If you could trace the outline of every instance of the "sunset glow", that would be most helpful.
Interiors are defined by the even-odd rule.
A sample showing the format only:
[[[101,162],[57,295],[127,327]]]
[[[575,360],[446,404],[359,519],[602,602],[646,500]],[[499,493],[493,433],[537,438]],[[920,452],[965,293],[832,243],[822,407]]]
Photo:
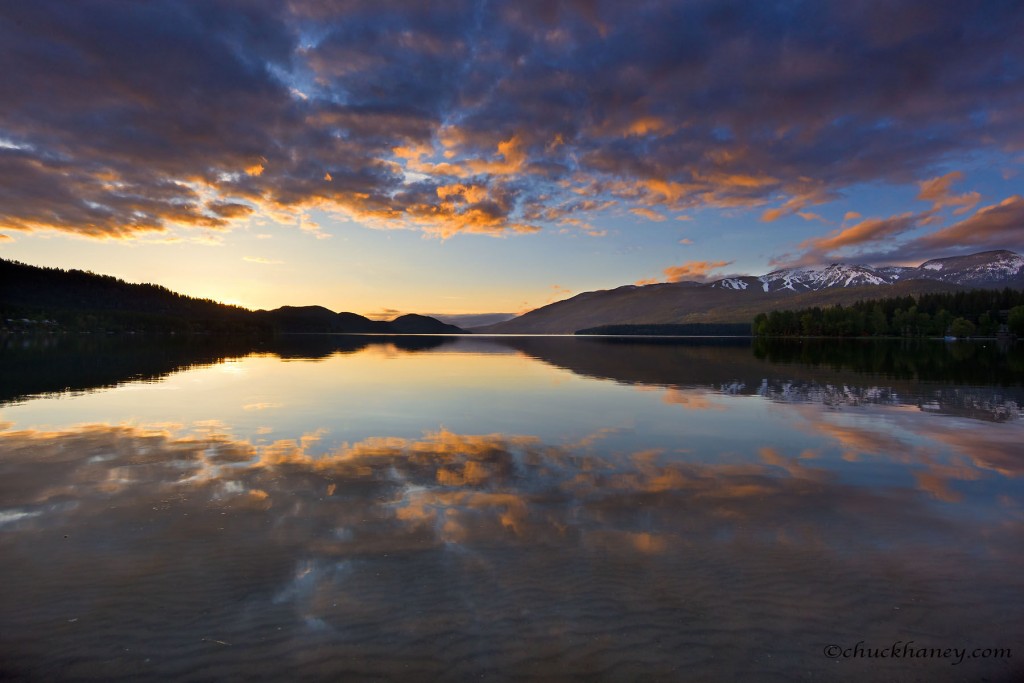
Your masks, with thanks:
[[[250,2],[159,0],[142,4],[83,2],[6,3],[0,16],[0,256],[37,265],[84,269],[254,308],[312,304],[367,314],[385,310],[426,313],[520,312],[579,292],[628,284],[765,272],[772,268],[833,262],[908,263],[990,249],[1024,249],[1024,108],[1024,8],[1018,3],[846,2],[515,2]]]

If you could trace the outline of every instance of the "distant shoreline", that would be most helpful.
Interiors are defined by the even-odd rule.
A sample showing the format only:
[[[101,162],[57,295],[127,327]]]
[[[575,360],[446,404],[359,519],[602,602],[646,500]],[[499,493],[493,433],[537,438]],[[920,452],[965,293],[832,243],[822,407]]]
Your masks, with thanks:
[[[750,323],[682,323],[680,324],[616,324],[599,326],[577,330],[574,334],[580,336],[667,336],[692,337],[754,337]]]

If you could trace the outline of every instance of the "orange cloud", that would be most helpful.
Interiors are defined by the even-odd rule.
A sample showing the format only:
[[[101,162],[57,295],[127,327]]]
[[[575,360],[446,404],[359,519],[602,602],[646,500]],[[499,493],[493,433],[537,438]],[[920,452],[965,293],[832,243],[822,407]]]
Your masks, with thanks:
[[[913,241],[907,247],[915,251],[940,250],[961,247],[1020,248],[1024,245],[1024,197],[1014,195],[997,204],[981,208],[972,216],[949,227],[942,229]]]
[[[741,189],[761,189],[778,184],[779,180],[773,176],[765,174],[755,175],[740,173],[733,173],[715,172],[702,174],[694,172],[695,179],[708,181],[716,190]]]
[[[875,241],[905,232],[916,227],[920,219],[920,214],[905,213],[898,216],[880,219],[867,219],[847,228],[831,233],[828,237],[809,239],[800,244],[800,248],[810,248],[821,251],[827,251]]]
[[[812,212],[804,211],[799,211],[795,214],[797,215],[805,220],[810,221],[816,221],[821,222],[826,224],[830,224],[830,221],[829,221],[820,215]]]
[[[728,41],[701,43],[683,63],[661,49],[634,50],[637,34],[655,46],[679,38],[705,20],[701,7],[656,3],[639,15],[627,5],[573,2],[544,12],[486,6],[474,15],[452,6],[428,22],[413,5],[397,7],[385,17],[346,4],[303,2],[247,4],[238,21],[164,22],[158,12],[123,16],[107,5],[79,18],[83,28],[53,42],[62,20],[44,7],[30,7],[22,23],[13,57],[4,135],[0,140],[0,230],[57,230],[94,237],[123,238],[176,227],[225,229],[249,211],[266,218],[282,210],[335,212],[376,227],[419,229],[442,237],[464,232],[500,235],[538,230],[524,206],[556,207],[572,193],[628,199],[638,207],[661,213],[697,207],[766,207],[764,221],[801,213],[850,186],[889,181],[960,153],[1007,146],[1017,128],[1015,82],[991,74],[1014,43],[1012,9],[964,11],[985,28],[964,44],[963,60],[933,60],[926,80],[906,72],[925,51],[897,30],[881,67],[864,83],[864,66],[879,56],[869,35],[900,23],[879,12],[852,24],[842,8],[823,11],[822,21],[868,37],[844,53],[820,53],[816,25],[795,26],[779,7],[721,17],[723,35],[749,36],[741,51]],[[920,196],[960,214],[976,204],[977,193],[952,194],[958,172],[922,183]],[[464,199],[466,211],[444,208],[435,190],[458,180],[487,187],[488,200]],[[966,81],[990,85],[985,127],[972,124],[977,102],[960,86]],[[919,39],[927,42],[956,29],[964,13],[937,14]],[[115,19],[140,39],[129,46],[97,43]],[[866,87],[904,96],[860,99],[868,109],[851,114],[849,95]],[[528,35],[539,52],[516,60],[503,49]],[[73,75],[82,54],[96,61],[88,87]],[[324,27],[321,40],[300,41],[294,27],[308,23]],[[165,59],[159,48],[168,37],[185,47],[174,61]],[[514,200],[503,204],[494,197],[502,181]],[[300,73],[311,76],[311,87],[289,85]],[[229,2],[224,17],[241,11]]]
[[[690,261],[678,266],[672,266],[665,269],[663,274],[667,282],[678,282],[687,279],[698,280],[702,280],[706,279],[710,272],[716,269],[730,265],[734,261],[717,261],[713,262],[705,261]]]
[[[630,209],[630,212],[634,214],[655,222],[662,222],[668,219],[663,215],[650,209],[641,207]]]
[[[466,162],[466,166],[474,173],[484,173],[494,175],[507,175],[516,173],[524,168],[527,156],[522,146],[522,140],[514,134],[510,139],[498,142],[497,149],[498,155],[502,160],[488,160],[471,159]]]
[[[644,116],[630,123],[624,132],[628,135],[643,136],[652,133],[661,133],[670,129],[669,124],[662,118],[650,116]]]
[[[466,202],[472,204],[484,201],[488,198],[488,191],[486,187],[478,184],[456,184],[452,185],[445,185],[439,186],[436,190],[438,197],[442,200],[449,200]]]
[[[962,180],[964,174],[959,171],[954,171],[944,175],[923,181],[919,183],[920,190],[917,198],[923,201],[932,202],[934,211],[951,206],[956,207],[954,214],[959,215],[969,211],[982,199],[979,192],[970,192],[954,196],[950,190],[953,183]]]
[[[461,233],[471,233],[501,236],[510,233],[531,233],[541,231],[540,226],[513,218],[516,197],[504,187],[497,185],[486,186],[478,183],[459,183],[439,186],[431,195],[420,195],[402,204],[401,199],[385,203],[378,198],[367,196],[352,196],[345,198],[344,214],[351,219],[376,228],[417,228],[430,235],[445,238]]]
[[[813,187],[809,189],[804,189],[793,194],[781,207],[765,210],[760,219],[765,222],[772,222],[782,217],[800,212],[810,206],[822,204],[834,199],[833,194],[820,187]]]
[[[252,206],[238,202],[216,201],[207,202],[207,209],[219,216],[226,218],[235,218],[244,217],[252,214],[254,210]]]

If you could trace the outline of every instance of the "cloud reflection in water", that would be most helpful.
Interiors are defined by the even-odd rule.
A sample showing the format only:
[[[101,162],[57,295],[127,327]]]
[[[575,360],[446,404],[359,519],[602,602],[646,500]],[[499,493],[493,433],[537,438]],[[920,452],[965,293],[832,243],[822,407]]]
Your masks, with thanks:
[[[320,453],[321,433],[263,444],[232,437],[215,426],[197,430],[100,424],[59,431],[0,431],[2,459],[4,622],[20,626],[2,648],[14,674],[189,677],[243,670],[256,678],[284,669],[301,676],[423,676],[455,679],[486,669],[528,677],[571,672],[614,679],[646,673],[671,677],[684,670],[718,678],[787,671],[798,665],[820,675],[836,670],[818,652],[820,639],[908,637],[958,642],[968,635],[997,640],[1020,629],[1020,613],[1010,608],[1022,592],[1024,526],[1019,506],[993,521],[977,495],[1003,489],[1020,472],[1002,428],[965,443],[953,428],[910,447],[898,437],[885,437],[862,415],[843,427],[805,407],[805,422],[835,442],[833,448],[760,447],[750,454],[683,459],[663,449],[615,452],[593,447],[611,432],[597,433],[570,445],[552,445],[530,435],[470,435],[440,429],[416,439],[376,436]],[[902,475],[886,485],[865,486],[848,476],[841,454],[877,459]],[[972,515],[955,515],[949,483],[971,487]],[[882,671],[849,661],[843,675]]]

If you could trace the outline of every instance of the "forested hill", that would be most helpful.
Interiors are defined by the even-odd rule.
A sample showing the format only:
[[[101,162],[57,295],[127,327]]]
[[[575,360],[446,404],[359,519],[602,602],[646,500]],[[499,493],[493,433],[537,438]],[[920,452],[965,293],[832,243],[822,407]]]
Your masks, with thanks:
[[[21,331],[154,332],[233,334],[270,334],[276,332],[310,332],[411,334],[456,334],[464,331],[426,316],[405,315],[391,322],[375,321],[353,313],[335,313],[323,307],[283,307],[270,311],[256,311],[180,294],[158,285],[129,283],[114,277],[76,270],[38,267],[0,258],[0,330]]]
[[[248,309],[182,295],[158,285],[129,283],[114,277],[76,270],[66,270],[33,266],[14,261],[0,260],[0,321],[6,328],[37,329],[55,328],[84,331],[254,332],[269,331],[266,323],[256,320]]]
[[[1002,290],[979,290],[925,294],[918,297],[895,297],[863,300],[847,306],[813,307],[792,310],[777,310],[757,315],[752,323],[752,332],[759,336],[818,336],[841,337],[874,336],[992,336],[1005,331],[1024,337],[1024,291],[1007,288]]]
[[[155,284],[133,284],[114,277],[76,270],[66,270],[33,266],[14,261],[0,259],[0,304],[51,309],[83,310],[101,308],[107,310],[142,311],[175,316],[202,316],[247,313],[247,309],[218,303],[212,300],[189,297]]]

